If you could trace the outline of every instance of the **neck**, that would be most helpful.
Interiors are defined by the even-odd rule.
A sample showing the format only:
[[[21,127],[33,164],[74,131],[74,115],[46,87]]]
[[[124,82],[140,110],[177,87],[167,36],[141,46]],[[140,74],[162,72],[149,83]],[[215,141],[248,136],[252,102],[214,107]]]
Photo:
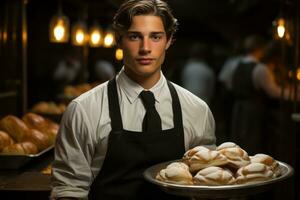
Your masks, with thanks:
[[[160,79],[161,76],[160,71],[160,70],[156,73],[148,76],[146,75],[142,76],[138,76],[134,75],[128,70],[127,71],[125,67],[124,73],[131,79],[131,80],[135,82],[141,86],[145,89],[149,89],[153,87]]]

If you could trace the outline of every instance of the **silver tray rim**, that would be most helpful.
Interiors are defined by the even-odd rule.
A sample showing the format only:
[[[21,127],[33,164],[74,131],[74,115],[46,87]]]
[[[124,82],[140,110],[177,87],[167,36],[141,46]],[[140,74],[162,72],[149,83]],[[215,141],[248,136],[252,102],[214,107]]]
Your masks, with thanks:
[[[143,174],[144,178],[148,181],[163,188],[164,189],[169,189],[183,191],[181,190],[198,191],[219,191],[236,190],[247,189],[256,187],[269,185],[275,183],[282,181],[290,177],[294,174],[294,169],[290,165],[286,163],[281,161],[276,160],[279,164],[281,169],[284,173],[280,176],[269,180],[257,182],[248,183],[244,184],[226,185],[216,186],[191,185],[186,185],[164,182],[160,181],[156,179],[155,178],[156,174],[162,169],[166,167],[169,163],[181,161],[182,160],[172,160],[174,161],[170,161],[157,164],[150,167],[145,170]]]

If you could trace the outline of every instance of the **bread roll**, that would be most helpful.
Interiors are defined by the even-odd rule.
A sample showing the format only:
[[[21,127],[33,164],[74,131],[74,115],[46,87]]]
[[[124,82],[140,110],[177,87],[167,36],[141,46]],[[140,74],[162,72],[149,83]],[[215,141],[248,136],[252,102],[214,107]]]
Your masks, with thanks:
[[[162,181],[170,183],[173,183],[187,185],[193,185],[192,176],[189,171],[189,168],[185,163],[181,162],[174,162],[170,164],[164,169],[163,169],[157,174],[156,179]]]
[[[5,117],[0,121],[0,129],[8,133],[15,141],[20,142],[25,138],[28,131],[28,128],[24,122],[15,116],[9,115]]]
[[[43,133],[47,135],[50,141],[50,144],[54,144],[59,127],[58,124],[55,123],[37,114],[33,113],[26,113],[22,118],[25,123],[28,127],[32,129],[36,129]]]
[[[265,165],[261,163],[252,163],[248,165],[241,168],[237,171],[236,179],[236,183],[239,184],[243,184],[256,182],[268,180],[274,177],[275,177],[274,173]]]
[[[192,173],[195,172],[199,171],[201,169],[211,166],[219,166],[227,164],[228,162],[225,156],[224,156],[217,151],[208,149],[208,148],[201,146],[197,146],[192,149],[188,150],[184,155],[183,157],[183,161],[188,164]]]
[[[13,155],[23,155],[34,154],[38,153],[38,149],[36,145],[31,142],[27,141],[19,143],[16,143],[11,145],[4,148],[2,152],[3,153]]]
[[[39,152],[45,149],[51,145],[51,142],[48,136],[35,129],[29,129],[28,132],[27,137],[23,139],[25,140],[23,141],[29,141],[33,143],[37,146]]]
[[[281,175],[281,172],[279,164],[274,158],[268,155],[264,154],[257,154],[255,155],[251,157],[250,156],[251,163],[260,163],[264,164],[270,168],[274,173],[276,177],[277,177]]]
[[[58,133],[59,127],[60,126],[56,123],[47,119],[46,120],[46,125],[47,123],[46,127],[47,127],[44,131],[48,136],[49,137],[52,144],[54,144],[56,137]]]
[[[210,166],[212,167],[205,168],[201,170],[194,176],[193,180],[195,185],[206,185],[211,186],[228,185],[233,184],[235,183],[235,179],[231,171],[224,169],[220,167]]]
[[[229,147],[227,148],[223,148],[219,150],[220,153],[226,157],[228,161],[228,165],[234,168],[235,169],[239,169],[239,168],[247,165],[250,163],[250,159],[247,152],[241,148],[239,147]]]
[[[0,153],[5,147],[9,146],[14,143],[13,139],[11,137],[8,133],[1,131],[0,132]]]

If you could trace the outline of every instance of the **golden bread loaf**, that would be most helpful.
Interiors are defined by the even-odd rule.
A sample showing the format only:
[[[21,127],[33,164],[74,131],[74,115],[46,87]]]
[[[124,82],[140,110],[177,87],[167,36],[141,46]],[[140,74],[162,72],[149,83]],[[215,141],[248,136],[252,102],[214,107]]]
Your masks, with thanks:
[[[50,141],[50,144],[54,144],[55,139],[59,128],[59,125],[37,114],[33,113],[26,113],[22,118],[22,119],[28,127],[32,129],[36,129],[43,133],[47,135]]]
[[[201,146],[197,146],[187,151],[183,156],[183,161],[188,164],[189,168],[192,173],[199,171],[201,169],[212,166],[219,166],[227,164],[228,162],[225,156],[221,154],[217,151],[208,149],[208,148]]]
[[[192,176],[189,171],[189,168],[185,163],[181,162],[174,162],[170,164],[169,164],[166,168],[159,171],[156,177],[156,179],[162,181],[172,183],[187,185],[189,185],[193,184]]]
[[[15,141],[20,142],[26,137],[28,132],[28,128],[24,122],[20,119],[12,115],[9,115],[1,119],[0,124],[0,129],[8,133]]]
[[[230,185],[235,183],[235,179],[231,171],[220,167],[211,166],[203,169],[198,172],[197,173],[194,177],[193,180],[195,185],[207,185],[211,186],[226,185]]]
[[[14,143],[14,142],[10,135],[7,133],[3,131],[0,131],[0,153],[5,147],[9,146]]]
[[[36,145],[33,143],[29,141],[24,141],[26,142],[17,143],[11,144],[13,145],[8,146],[3,149],[2,153],[14,155],[19,155],[34,154],[38,153],[38,149]]]
[[[22,141],[29,141],[33,143],[37,146],[38,150],[41,151],[45,149],[51,145],[51,142],[48,136],[49,135],[44,134],[39,131],[35,129],[29,129],[28,132],[27,137]]]

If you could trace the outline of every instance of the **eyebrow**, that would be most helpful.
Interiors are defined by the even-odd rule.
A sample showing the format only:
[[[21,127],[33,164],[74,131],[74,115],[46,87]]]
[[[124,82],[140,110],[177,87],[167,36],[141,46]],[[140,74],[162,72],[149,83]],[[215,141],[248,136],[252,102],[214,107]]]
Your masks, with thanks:
[[[137,31],[127,31],[127,34],[137,34],[142,35],[142,33]],[[167,34],[165,32],[161,31],[153,31],[155,32],[150,32],[150,34]]]

